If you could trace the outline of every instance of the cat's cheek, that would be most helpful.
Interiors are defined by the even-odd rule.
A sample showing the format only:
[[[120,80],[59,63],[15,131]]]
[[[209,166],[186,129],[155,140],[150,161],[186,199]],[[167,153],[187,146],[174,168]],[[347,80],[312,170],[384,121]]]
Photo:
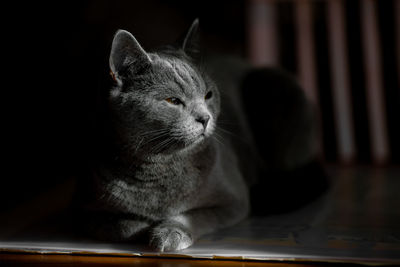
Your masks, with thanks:
[[[165,105],[161,105],[156,109],[152,109],[156,112],[152,112],[150,120],[151,119],[153,119],[162,122],[164,125],[165,123],[167,127],[174,127],[170,124],[173,124],[179,121],[179,113],[176,109],[169,107]]]

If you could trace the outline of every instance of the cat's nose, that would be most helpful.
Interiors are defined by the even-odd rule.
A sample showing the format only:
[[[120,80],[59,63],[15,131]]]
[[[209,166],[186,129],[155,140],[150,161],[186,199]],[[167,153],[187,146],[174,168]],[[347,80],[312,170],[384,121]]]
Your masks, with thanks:
[[[210,118],[210,115],[204,115],[200,116],[197,118],[196,119],[197,122],[202,123],[204,129],[206,129]]]

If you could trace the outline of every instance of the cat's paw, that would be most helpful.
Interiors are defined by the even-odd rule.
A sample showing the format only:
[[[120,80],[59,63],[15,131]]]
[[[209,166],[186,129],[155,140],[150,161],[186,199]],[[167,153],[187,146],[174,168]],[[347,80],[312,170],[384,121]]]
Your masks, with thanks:
[[[177,224],[161,224],[153,229],[150,242],[151,246],[158,250],[162,252],[167,251],[173,251],[185,249],[193,244],[193,239],[190,233],[183,227]]]

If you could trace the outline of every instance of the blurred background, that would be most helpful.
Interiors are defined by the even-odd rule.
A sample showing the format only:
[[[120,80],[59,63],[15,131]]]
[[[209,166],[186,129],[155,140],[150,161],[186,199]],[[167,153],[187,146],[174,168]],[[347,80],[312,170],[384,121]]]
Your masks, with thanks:
[[[109,75],[108,58],[113,34],[120,28],[131,31],[146,50],[173,42],[185,32],[195,18],[200,18],[203,50],[207,51],[229,53],[247,59],[256,66],[278,66],[297,76],[308,97],[314,102],[320,121],[320,157],[327,164],[383,166],[400,165],[400,0],[354,0],[350,1],[332,0],[311,1],[307,0],[190,0],[167,0],[123,1],[88,0],[79,2],[63,1],[18,3],[3,9],[11,18],[2,24],[2,62],[6,70],[3,74],[3,130],[6,134],[3,160],[4,168],[0,186],[0,199],[4,213],[77,173],[84,167],[93,136],[92,127],[96,106],[101,105],[111,83]]]

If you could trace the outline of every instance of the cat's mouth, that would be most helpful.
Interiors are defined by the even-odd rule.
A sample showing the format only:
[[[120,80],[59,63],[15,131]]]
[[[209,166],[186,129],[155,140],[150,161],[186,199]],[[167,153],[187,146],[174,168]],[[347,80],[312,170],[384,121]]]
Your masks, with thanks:
[[[183,131],[179,133],[175,132],[171,137],[165,139],[157,140],[157,143],[151,145],[153,150],[159,153],[165,154],[166,153],[170,153],[174,151],[185,150],[189,150],[194,147],[200,145],[212,134],[212,128],[204,130],[194,129],[188,132]]]
[[[208,134],[204,131],[196,135],[191,138],[188,138],[187,142],[187,146],[190,147],[197,145],[204,141],[207,138]]]
[[[194,144],[192,145],[197,144],[201,142],[206,138],[206,134],[204,132],[202,133],[201,133],[195,137],[191,139],[190,139],[189,143]]]

